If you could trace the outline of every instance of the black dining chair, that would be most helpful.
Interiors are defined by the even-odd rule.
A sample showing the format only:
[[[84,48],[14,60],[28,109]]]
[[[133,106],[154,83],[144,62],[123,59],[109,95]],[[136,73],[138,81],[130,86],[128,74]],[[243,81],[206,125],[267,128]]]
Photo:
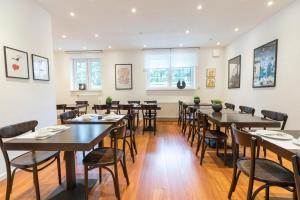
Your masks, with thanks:
[[[158,103],[157,100],[145,100],[144,103],[147,104],[157,104]]]
[[[177,122],[179,126],[180,126],[183,120],[182,117],[183,119],[183,101],[179,100],[178,103],[178,118]]]
[[[65,112],[66,106],[66,104],[57,104],[56,107],[57,110],[63,110],[61,111]]]
[[[36,121],[28,121],[0,128],[0,145],[4,158],[6,166],[7,183],[6,192],[6,200],[9,200],[12,190],[13,182],[16,170],[20,169],[24,171],[33,173],[33,180],[35,188],[36,198],[38,200],[40,200],[40,190],[39,185],[38,172],[46,168],[54,162],[57,161],[58,179],[59,184],[61,184],[61,179],[60,156],[60,152],[56,151],[30,151],[26,153],[20,155],[10,160],[7,150],[4,147],[4,143],[2,139],[6,139],[16,137],[30,131],[34,132],[36,127],[39,123]],[[12,171],[11,167],[15,168]]]
[[[261,110],[261,114],[263,115],[263,118],[272,120],[276,121],[281,122],[281,125],[280,130],[284,130],[288,119],[288,115],[285,113],[278,112],[274,111],[266,110]],[[265,158],[267,153],[266,149],[267,148],[263,148],[264,154],[264,156]],[[279,161],[281,165],[282,163],[282,159],[279,155],[278,158]],[[266,126],[264,129],[266,130]]]
[[[137,128],[139,125],[139,114],[140,110],[138,107],[137,109],[133,109],[133,113],[134,112],[137,124]],[[133,104],[131,105],[135,104],[139,106],[140,106],[141,102],[139,101],[134,101],[130,100],[132,101],[128,101],[128,104]]]
[[[297,199],[300,200],[300,159],[297,155],[293,155],[295,156],[292,156],[292,161],[294,174],[294,178],[296,189]]]
[[[68,111],[61,114],[60,115],[61,124],[66,124],[66,120],[68,120],[76,118],[78,115],[78,110],[70,110],[72,111]]]
[[[79,113],[79,115],[87,114],[87,110],[89,105],[88,102],[89,101],[75,101],[76,105],[87,105],[83,108],[85,109],[83,110],[78,109]]]
[[[196,130],[198,125],[197,120],[198,120],[197,113],[197,108],[193,106],[189,107],[188,108],[189,114],[188,121],[188,125],[187,125],[189,129],[187,139],[187,141],[189,141],[191,137],[191,146],[193,146],[194,139],[197,131]]]
[[[156,109],[157,111],[157,104],[143,104],[141,105],[143,117],[143,135],[146,130],[147,127],[150,128],[148,127],[153,128],[150,126],[153,121],[154,127],[153,126],[154,136],[156,133],[156,128],[157,114]]]
[[[253,117],[255,113],[255,108],[246,106],[239,106],[239,107],[241,113],[252,114]]]
[[[216,149],[217,157],[219,154],[219,144],[222,143],[224,144],[224,163],[226,166],[227,158],[227,140],[228,136],[224,133],[218,130],[210,130],[210,127],[208,121],[207,115],[203,113],[199,112],[198,113],[198,121],[197,119],[198,125],[198,142],[196,151],[196,155],[197,155],[201,145],[200,165],[202,165],[202,164],[205,154],[206,149],[208,145],[205,141],[215,141],[216,143]]]
[[[236,110],[235,109],[235,105],[230,103],[224,103],[226,109]]]
[[[249,179],[247,197],[248,200],[254,200],[256,196],[260,191],[265,190],[266,199],[269,199],[269,188],[275,186],[283,188],[289,191],[294,192],[295,190],[295,186],[293,174],[290,170],[275,162],[271,160],[256,157],[257,151],[257,147],[264,144],[260,137],[254,137],[250,134],[241,130],[237,129],[235,124],[232,124],[231,127],[232,146],[233,158],[234,158],[233,163],[233,176],[229,193],[227,198],[231,199],[232,193],[234,192],[238,182],[239,177],[242,171]],[[251,148],[250,158],[241,157],[239,153],[239,146],[245,146]],[[254,181],[258,181],[264,183],[259,187],[253,192]]]
[[[126,125],[125,123],[121,125],[110,130],[110,134],[113,139],[113,147],[100,147],[92,151],[83,159],[84,169],[85,190],[86,200],[88,199],[88,194],[89,190],[88,185],[88,171],[98,168],[99,170],[99,183],[101,183],[101,169],[104,169],[111,173],[113,179],[115,190],[115,194],[118,200],[121,199],[119,186],[118,165],[119,161],[122,167],[123,173],[126,179],[127,185],[129,185],[129,181],[126,164],[126,158],[124,150],[126,143]],[[120,138],[122,141],[122,147],[120,150],[118,147],[118,142]],[[113,170],[108,167],[113,166]]]
[[[116,113],[117,114],[119,114],[118,106],[120,103],[120,101],[112,101],[110,111],[112,111]]]
[[[106,114],[109,114],[110,113],[110,109],[108,105],[106,104],[101,104],[99,105],[95,104],[92,108],[95,112],[95,114],[98,114],[98,111],[103,112]]]
[[[136,154],[137,152],[137,148],[135,134],[134,128],[135,114],[133,111],[133,105],[131,104],[119,104],[118,107],[120,114],[122,114],[126,115],[125,119],[127,122],[127,128],[125,136],[125,142],[127,143],[130,150],[131,157],[134,163],[135,160],[134,155],[134,150]],[[111,137],[111,146],[113,142],[113,137]],[[122,150],[125,152],[125,149]],[[127,140],[128,138],[129,140],[129,141]],[[121,137],[120,139],[122,139]]]

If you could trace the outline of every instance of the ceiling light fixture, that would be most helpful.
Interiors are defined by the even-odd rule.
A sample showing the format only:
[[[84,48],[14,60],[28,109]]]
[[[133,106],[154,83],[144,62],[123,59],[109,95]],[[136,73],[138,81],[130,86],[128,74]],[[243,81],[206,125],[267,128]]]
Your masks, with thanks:
[[[144,48],[148,47],[146,46],[148,45],[143,45]]]
[[[188,30],[186,30],[185,33],[188,34],[191,32]]]
[[[239,28],[235,28],[234,31],[237,32],[239,31]]]
[[[61,37],[64,39],[67,37],[64,33]]]
[[[219,42],[217,42],[217,46],[220,46],[222,44]]]
[[[132,13],[136,13],[136,8],[132,8],[131,11]]]
[[[199,10],[201,10],[203,8],[202,5],[198,5],[197,8]]]
[[[275,3],[272,1],[268,1],[267,4],[267,6],[271,6]]]
[[[61,49],[63,48],[58,48],[59,51],[63,50]]]
[[[109,45],[108,48],[111,49],[113,47]]]
[[[73,17],[75,16],[75,13],[74,12],[70,12],[70,16]]]
[[[94,34],[94,37],[97,38],[100,36],[98,34]]]

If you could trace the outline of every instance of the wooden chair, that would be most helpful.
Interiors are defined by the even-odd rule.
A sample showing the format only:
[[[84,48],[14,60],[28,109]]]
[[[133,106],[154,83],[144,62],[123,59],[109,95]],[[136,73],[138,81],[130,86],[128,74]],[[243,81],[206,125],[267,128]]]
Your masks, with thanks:
[[[144,103],[147,104],[157,104],[158,103],[157,100],[145,100]]]
[[[181,125],[183,118],[182,120],[183,116],[183,101],[179,100],[178,103],[178,122],[177,120],[179,127]]]
[[[197,108],[193,107],[188,107],[189,114],[188,121],[188,125],[187,125],[189,129],[187,140],[188,142],[190,139],[191,136],[191,147],[193,144],[196,133],[197,125],[198,125],[197,122]]]
[[[76,101],[75,103],[78,105],[86,105],[85,109],[84,110],[80,110],[79,108],[78,112],[79,110],[79,115],[87,114],[87,110],[89,105],[88,102],[89,101]]]
[[[56,107],[57,110],[63,110],[61,111],[65,112],[66,106],[66,104],[57,104]]]
[[[67,120],[76,118],[78,115],[78,110],[72,110],[70,111],[65,112],[61,114],[60,113],[61,124],[65,124],[66,119]]]
[[[109,114],[110,112],[110,110],[108,109],[110,109],[108,105],[104,104],[98,105],[95,104],[92,108],[95,112],[97,115],[98,113],[98,111],[103,111],[106,113],[104,114]]]
[[[109,132],[112,137],[114,142],[113,147],[100,147],[90,152],[83,160],[84,168],[85,186],[85,190],[86,200],[88,199],[88,191],[89,193],[88,184],[88,171],[97,168],[99,169],[99,183],[101,183],[101,170],[102,168],[108,171],[112,176],[114,184],[115,190],[115,194],[118,200],[121,200],[119,187],[118,166],[119,161],[122,167],[123,173],[126,179],[128,185],[129,185],[129,181],[126,164],[126,158],[124,150],[125,149],[126,141],[125,137],[126,133],[126,124],[122,125],[114,128]],[[122,149],[118,149],[118,141],[120,137],[122,141]],[[113,170],[108,167],[113,166]]]
[[[135,114],[133,111],[133,105],[131,104],[119,104],[118,107],[120,114],[124,114],[126,115],[125,119],[127,122],[127,130],[125,136],[126,137],[125,140],[130,150],[132,160],[135,161],[134,154],[134,150],[136,154],[137,153],[137,149],[135,137],[134,124],[135,118]],[[111,139],[111,146],[113,141]],[[125,148],[123,151],[125,152]],[[128,138],[129,140],[129,141],[127,140]],[[124,111],[126,112],[123,112]]]
[[[234,168],[233,172],[233,176],[229,193],[227,198],[231,199],[232,194],[235,190],[241,171],[242,172],[249,177],[249,182],[248,186],[247,199],[250,200],[254,200],[257,194],[261,191],[265,189],[265,193],[266,199],[269,199],[269,187],[275,186],[283,188],[293,192],[295,186],[293,174],[290,170],[271,160],[256,157],[257,146],[262,144],[261,138],[254,137],[250,134],[236,128],[234,124],[231,126],[232,142],[232,148],[234,160],[233,162]],[[239,153],[239,147],[240,145],[252,148],[251,149],[251,157],[249,158],[241,157]],[[259,181],[264,184],[253,192],[253,187],[254,181]]]
[[[182,107],[183,111],[182,110],[183,114],[182,127],[182,133],[185,137],[186,130],[188,126],[189,118],[189,112],[188,105],[184,103],[183,103]]]
[[[297,199],[300,200],[300,160],[298,156],[296,155],[295,154],[292,158],[293,169],[294,173],[294,178],[296,189]]]
[[[120,103],[120,101],[112,101],[112,102],[111,106],[110,111],[116,112],[116,114],[119,114],[118,106]]]
[[[269,119],[281,122],[281,126],[280,129],[283,130],[284,130],[288,119],[288,115],[285,113],[278,112],[274,111],[266,110],[261,110],[261,114],[263,115],[263,118],[268,119]],[[281,165],[282,163],[282,159],[279,155],[278,158],[279,161]],[[266,148],[263,148],[264,153],[264,157],[266,157]],[[266,129],[266,128],[267,127],[263,128]]]
[[[35,188],[36,198],[38,200],[40,200],[40,192],[38,176],[38,172],[44,169],[54,162],[57,161],[58,177],[58,181],[61,185],[61,180],[60,157],[60,152],[54,151],[31,151],[23,154],[11,160],[10,159],[7,151],[4,147],[3,139],[12,138],[23,134],[30,131],[34,132],[36,127],[38,123],[37,121],[28,121],[0,128],[0,145],[4,158],[6,166],[7,177],[6,200],[9,200],[12,190],[13,182],[16,170],[19,169],[24,171],[33,173],[33,180]],[[12,171],[11,167],[15,168]]]
[[[134,109],[133,111],[135,115],[137,123],[137,128],[139,125],[139,111],[141,110],[137,109]],[[140,101],[128,101],[128,104],[135,104],[140,105]]]
[[[254,116],[255,110],[254,108],[245,106],[239,106],[240,112],[243,113],[252,114],[252,116]]]
[[[217,151],[216,152],[218,156],[219,154],[219,143],[222,142],[224,143],[224,163],[226,166],[227,148],[227,138],[228,138],[226,134],[218,130],[210,130],[208,121],[207,116],[207,115],[200,112],[198,114],[198,142],[196,151],[196,155],[197,155],[201,145],[200,165],[202,165],[202,164],[207,146],[206,142],[206,138],[209,141],[213,140],[216,141],[216,147]]]
[[[156,126],[157,114],[156,109],[157,111],[157,105],[155,104],[143,104],[141,105],[143,117],[143,135],[146,129],[146,126],[150,125],[153,120],[154,123],[154,136],[156,133]]]
[[[235,105],[230,103],[226,103],[224,104],[226,109],[236,110],[235,109]]]

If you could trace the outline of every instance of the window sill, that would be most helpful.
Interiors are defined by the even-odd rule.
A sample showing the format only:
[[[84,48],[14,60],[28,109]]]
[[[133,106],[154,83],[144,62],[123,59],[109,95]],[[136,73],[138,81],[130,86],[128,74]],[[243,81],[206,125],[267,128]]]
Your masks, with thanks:
[[[183,89],[173,88],[147,88],[144,90],[149,91],[192,91],[197,89],[195,88],[187,88]]]

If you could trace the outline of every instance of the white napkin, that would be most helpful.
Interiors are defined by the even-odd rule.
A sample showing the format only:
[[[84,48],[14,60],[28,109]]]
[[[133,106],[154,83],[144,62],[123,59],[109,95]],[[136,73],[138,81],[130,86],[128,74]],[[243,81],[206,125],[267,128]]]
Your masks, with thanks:
[[[61,125],[57,125],[59,126],[51,126],[43,128],[40,129],[34,132],[32,132],[26,133],[16,137],[16,138],[21,139],[45,139],[50,137],[54,135],[70,128],[70,127],[65,126]]]

